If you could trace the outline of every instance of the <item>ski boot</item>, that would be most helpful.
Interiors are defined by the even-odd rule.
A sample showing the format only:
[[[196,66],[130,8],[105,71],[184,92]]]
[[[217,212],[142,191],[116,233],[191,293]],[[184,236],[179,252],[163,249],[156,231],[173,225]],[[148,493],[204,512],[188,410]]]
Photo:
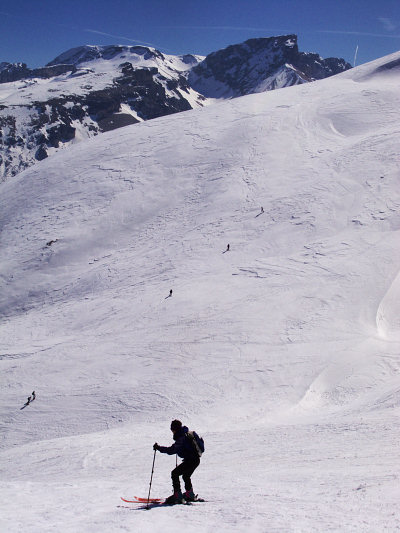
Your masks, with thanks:
[[[180,491],[175,491],[174,493],[165,500],[165,504],[170,505],[178,504],[182,503],[183,499],[182,492]]]
[[[187,491],[183,494],[183,498],[188,502],[194,501],[196,500],[196,496],[193,491],[193,489],[189,489],[191,490],[185,490]]]

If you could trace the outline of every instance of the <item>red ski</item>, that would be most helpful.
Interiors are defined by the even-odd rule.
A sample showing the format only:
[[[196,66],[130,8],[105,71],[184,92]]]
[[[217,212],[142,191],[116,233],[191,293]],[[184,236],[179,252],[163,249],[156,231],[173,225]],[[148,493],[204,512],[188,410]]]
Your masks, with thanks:
[[[128,500],[122,497],[120,499],[127,503],[150,503],[154,504],[159,503],[163,503],[164,501],[164,499],[160,498],[152,498],[148,499],[146,498],[142,498],[134,496],[134,499],[132,500]]]

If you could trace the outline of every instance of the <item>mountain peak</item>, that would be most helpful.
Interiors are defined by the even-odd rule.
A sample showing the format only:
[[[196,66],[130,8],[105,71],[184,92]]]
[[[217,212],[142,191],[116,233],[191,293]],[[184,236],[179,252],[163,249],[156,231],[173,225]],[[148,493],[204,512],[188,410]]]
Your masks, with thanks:
[[[327,77],[352,67],[342,59],[332,58],[325,60],[317,54],[299,52],[297,42],[297,35],[291,34],[274,37],[249,39],[243,43],[229,46],[226,48],[210,54],[197,66],[192,69],[190,80],[192,86],[207,97],[214,98],[220,98],[235,97],[260,91],[261,86],[263,91]],[[283,80],[277,84],[274,78],[278,73],[282,78],[282,70],[287,65],[291,65],[289,75],[291,79],[290,83]],[[294,79],[293,72],[297,72],[298,76]]]
[[[72,64],[76,66],[80,64],[99,59],[109,60],[121,55],[123,60],[130,55],[135,55],[144,56],[145,59],[156,58],[163,59],[164,57],[162,53],[154,49],[143,46],[108,45],[103,46],[95,45],[83,45],[66,51],[47,64],[47,66],[51,66],[59,64]]]

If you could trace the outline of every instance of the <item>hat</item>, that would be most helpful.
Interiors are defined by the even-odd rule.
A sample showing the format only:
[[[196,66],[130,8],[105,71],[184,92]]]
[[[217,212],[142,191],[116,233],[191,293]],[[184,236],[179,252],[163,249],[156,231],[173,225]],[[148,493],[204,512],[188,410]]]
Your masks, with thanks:
[[[171,422],[171,427],[170,425],[171,430],[175,432],[176,431],[182,428],[182,422],[179,420],[176,419]]]

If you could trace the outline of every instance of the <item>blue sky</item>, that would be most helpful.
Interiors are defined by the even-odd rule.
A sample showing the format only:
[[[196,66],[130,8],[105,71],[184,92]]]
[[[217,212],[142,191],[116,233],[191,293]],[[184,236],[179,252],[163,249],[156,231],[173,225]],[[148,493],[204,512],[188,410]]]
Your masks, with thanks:
[[[299,50],[307,52],[317,52],[323,57],[343,57],[352,64],[358,47],[356,63],[360,64],[400,50],[400,0],[185,0],[0,0],[0,61],[25,62],[30,68],[42,66],[70,48],[85,44],[143,44],[153,46],[164,52],[173,54],[194,53],[204,55],[229,45],[242,42],[250,38],[265,37],[293,33],[298,35]]]

